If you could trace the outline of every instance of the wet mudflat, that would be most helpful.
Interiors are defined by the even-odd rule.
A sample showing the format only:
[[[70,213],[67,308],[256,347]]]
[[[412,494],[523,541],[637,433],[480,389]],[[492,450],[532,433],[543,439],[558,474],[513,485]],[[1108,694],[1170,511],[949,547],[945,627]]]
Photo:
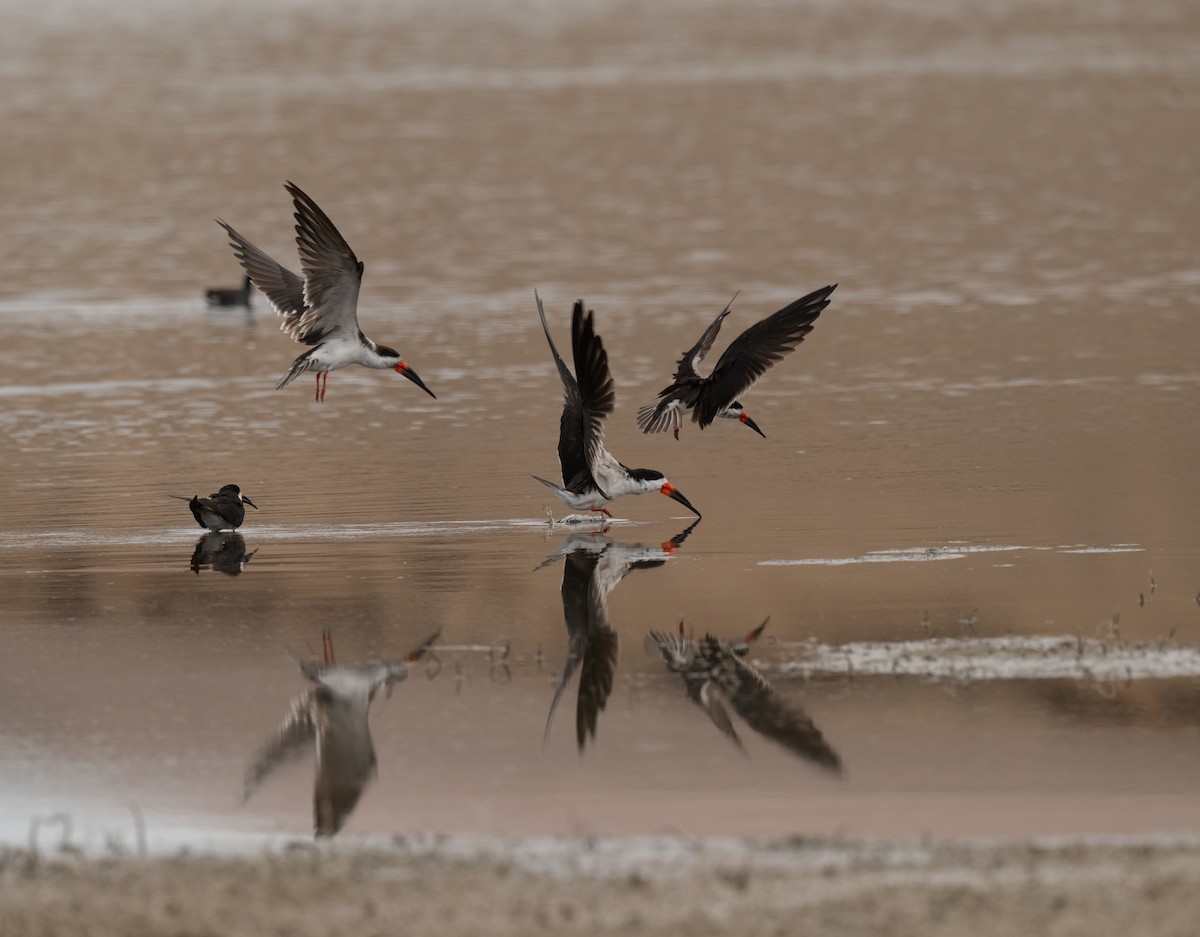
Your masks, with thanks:
[[[6,59],[6,266],[0,290],[0,415],[6,482],[0,534],[0,621],[8,664],[0,689],[0,839],[24,843],[32,818],[69,813],[77,843],[133,842],[135,807],[153,848],[274,842],[311,835],[312,762],[280,769],[243,805],[243,772],[307,683],[286,652],[318,656],[327,629],[343,662],[398,658],[440,628],[440,650],[370,710],[378,772],[339,835],[450,833],[1003,837],[1199,833],[1200,539],[1194,468],[1200,455],[1195,183],[1189,160],[1200,83],[1194,13],[1187,4],[1045,10],[1017,2],[991,12],[853,4],[795,14],[743,3],[614,17],[607,2],[453,17],[421,6],[360,4],[346,17],[300,2],[270,14],[233,5],[169,11],[133,2],[103,13],[103,28],[36,13]],[[203,288],[240,280],[215,215],[282,260],[294,253],[285,178],[299,182],[330,214],[367,265],[360,314],[368,335],[399,348],[439,397],[435,402],[389,372],[335,371],[321,406],[307,381],[273,390],[296,352],[259,296],[249,309],[206,309]],[[626,464],[661,469],[705,515],[700,525],[660,496],[621,500],[608,530],[550,527],[538,475],[554,476],[560,389],[532,302],[536,286],[560,336],[577,295],[594,307],[618,388],[607,444]],[[739,288],[727,336],[811,289],[840,284],[811,336],[745,399],[766,439],[732,423],[655,438],[638,434],[633,413],[667,383],[677,357]],[[651,629],[736,638],[771,617],[746,659],[817,726],[845,768],[840,778],[735,721],[743,754],[642,642]],[[572,573],[605,574],[603,607],[617,644],[611,689],[579,753],[579,665],[546,726],[571,643]],[[234,481],[258,504],[236,537],[203,538],[177,495],[206,494]],[[301,61],[294,47],[315,29],[326,39]]]

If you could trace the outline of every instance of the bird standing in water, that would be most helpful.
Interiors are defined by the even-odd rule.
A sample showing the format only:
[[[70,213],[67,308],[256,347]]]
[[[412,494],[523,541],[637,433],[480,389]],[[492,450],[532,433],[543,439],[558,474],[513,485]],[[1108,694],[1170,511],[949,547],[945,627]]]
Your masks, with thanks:
[[[249,497],[241,493],[239,486],[235,484],[228,484],[221,487],[219,491],[206,498],[194,496],[190,499],[180,496],[171,496],[186,501],[198,525],[211,531],[234,530],[242,525],[245,514],[244,504],[248,504],[258,511],[257,507]]]
[[[716,418],[737,419],[762,436],[766,436],[736,398],[750,389],[769,367],[795,348],[814,327],[813,323],[830,301],[829,297],[838,284],[833,284],[810,293],[746,329],[727,348],[708,377],[701,377],[696,367],[708,353],[732,304],[732,300],[708,327],[696,344],[679,358],[673,383],[661,391],[658,403],[638,408],[637,425],[647,434],[671,429],[678,440],[685,412],[703,429]]]
[[[583,300],[576,300],[572,316],[572,347],[575,369],[574,377],[558,352],[548,327],[542,302],[534,291],[542,325],[563,384],[564,406],[561,418],[558,451],[563,480],[563,488],[538,476],[532,476],[551,490],[572,510],[587,510],[612,516],[605,506],[619,497],[657,491],[682,504],[699,518],[701,513],[658,471],[644,468],[630,469],[619,462],[603,446],[603,422],[615,407],[615,394],[606,352],[595,330],[592,311],[585,312]]]
[[[328,217],[297,185],[289,182],[284,187],[292,195],[302,277],[286,269],[220,219],[216,221],[228,233],[235,255],[249,277],[284,320],[281,327],[291,338],[313,347],[295,359],[286,375],[278,383],[276,389],[281,389],[304,372],[316,372],[316,401],[324,401],[328,372],[354,364],[375,369],[392,369],[409,379],[432,397],[437,398],[395,349],[371,341],[359,328],[356,309],[364,267]]]

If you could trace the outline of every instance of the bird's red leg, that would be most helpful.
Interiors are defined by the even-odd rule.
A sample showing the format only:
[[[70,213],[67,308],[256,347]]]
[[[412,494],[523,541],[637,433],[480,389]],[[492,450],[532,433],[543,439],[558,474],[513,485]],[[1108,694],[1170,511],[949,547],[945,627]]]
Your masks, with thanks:
[[[336,664],[331,632],[325,629],[322,634],[323,640],[323,655],[326,664]]]
[[[611,518],[613,515],[606,508],[602,507],[590,507],[589,511],[602,514],[606,517]]]
[[[321,396],[320,391],[321,377],[321,373],[317,371],[316,376],[316,383],[314,399],[316,402],[320,402]]]
[[[673,431],[673,434],[676,441],[680,440],[679,439],[680,428],[676,427]]]

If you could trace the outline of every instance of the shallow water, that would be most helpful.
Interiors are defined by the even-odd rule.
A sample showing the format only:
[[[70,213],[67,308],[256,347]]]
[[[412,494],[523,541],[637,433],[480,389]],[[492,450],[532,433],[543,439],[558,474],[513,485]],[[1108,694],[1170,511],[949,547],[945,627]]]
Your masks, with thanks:
[[[21,11],[27,29],[3,43],[6,248],[0,291],[0,414],[7,496],[0,525],[0,621],[9,665],[0,686],[0,839],[24,841],[31,817],[69,811],[79,834],[129,830],[134,803],[152,833],[304,835],[310,828],[311,771],[292,766],[240,805],[242,772],[305,684],[286,651],[309,655],[329,628],[342,661],[399,657],[440,627],[439,674],[416,673],[371,711],[379,770],[344,832],[621,832],[1014,835],[1198,830],[1200,579],[1197,198],[1193,167],[1200,83],[1198,16],[1189,4],[997,4],[726,4],[403,5],[363,2],[336,16],[317,4],[167,6],[70,1]],[[705,516],[671,552],[662,548],[691,524],[675,503],[651,496],[617,502],[606,556],[642,563],[612,587],[605,607],[621,648],[611,696],[582,757],[575,746],[575,676],[542,740],[566,649],[562,559],[538,569],[576,530],[547,525],[545,492],[529,475],[554,476],[560,389],[532,304],[536,286],[561,347],[575,296],[588,298],[609,351],[619,396],[607,443],[623,462],[662,469]],[[367,266],[360,309],[366,333],[401,349],[439,400],[386,372],[336,371],[319,406],[307,381],[273,390],[296,353],[259,296],[250,311],[205,309],[202,289],[240,280],[215,216],[287,263],[293,258],[287,178],[321,203]],[[723,339],[804,292],[840,283],[813,334],[745,398],[766,440],[729,423],[671,438],[639,436],[632,414],[667,382],[677,357],[739,288]],[[771,616],[750,657],[819,727],[846,767],[839,780],[741,727],[743,757],[641,646],[650,629],[739,636]],[[233,480],[257,502],[236,540],[196,556],[200,533],[178,500]]]

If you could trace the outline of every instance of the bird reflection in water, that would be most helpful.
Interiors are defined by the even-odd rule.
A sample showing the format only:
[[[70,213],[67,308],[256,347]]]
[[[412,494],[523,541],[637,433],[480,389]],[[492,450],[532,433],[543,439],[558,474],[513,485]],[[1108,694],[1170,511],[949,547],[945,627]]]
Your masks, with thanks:
[[[376,756],[369,729],[368,713],[371,702],[381,688],[389,698],[393,685],[407,678],[410,664],[431,655],[431,647],[440,635],[440,629],[402,659],[345,665],[336,663],[330,632],[323,632],[323,660],[303,660],[289,651],[304,676],[316,685],[294,699],[277,735],[259,750],[245,776],[244,802],[276,768],[305,752],[312,741],[316,743],[316,769],[313,804],[315,837],[332,837],[342,828],[376,770]]]
[[[698,524],[699,519],[661,545],[627,544],[615,541],[602,532],[574,533],[568,536],[559,548],[537,568],[543,568],[561,558],[564,564],[561,590],[565,621],[569,636],[567,657],[548,712],[543,743],[548,740],[556,708],[575,670],[580,670],[576,709],[576,738],[579,751],[583,752],[589,738],[595,738],[599,714],[605,707],[612,690],[614,676],[619,656],[619,639],[608,618],[607,597],[620,580],[632,570],[654,568],[664,564]]]
[[[660,656],[671,670],[683,679],[686,693],[708,716],[715,726],[740,749],[744,749],[725,704],[753,730],[799,756],[837,774],[842,773],[841,759],[806,713],[798,706],[778,694],[763,674],[745,659],[753,642],[761,635],[770,618],[740,640],[720,641],[708,634],[698,641],[684,636],[681,623],[678,634],[651,631],[645,639],[646,651],[653,656]]]
[[[245,541],[240,534],[230,531],[214,531],[203,535],[197,542],[190,561],[190,569],[198,575],[201,569],[211,569],[232,576],[239,575],[258,550],[247,552]]]

